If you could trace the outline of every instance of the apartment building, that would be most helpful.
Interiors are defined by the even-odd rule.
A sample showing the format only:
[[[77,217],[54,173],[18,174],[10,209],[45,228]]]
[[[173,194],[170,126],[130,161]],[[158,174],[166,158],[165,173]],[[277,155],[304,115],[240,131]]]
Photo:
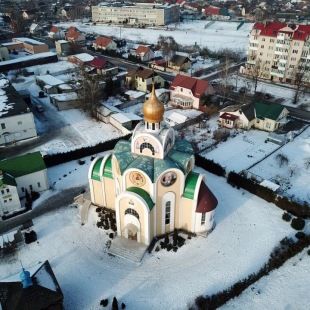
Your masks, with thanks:
[[[179,22],[180,14],[180,7],[177,5],[162,5],[146,3],[129,4],[115,3],[102,3],[97,6],[92,6],[92,19],[94,22],[117,23],[124,23],[143,26],[144,25],[165,25],[176,22]]]
[[[256,22],[252,29],[250,35],[247,60],[245,68],[245,73],[255,75],[265,79],[282,82],[294,83],[297,79],[301,78],[310,84],[310,25],[304,25],[288,24],[280,22]]]

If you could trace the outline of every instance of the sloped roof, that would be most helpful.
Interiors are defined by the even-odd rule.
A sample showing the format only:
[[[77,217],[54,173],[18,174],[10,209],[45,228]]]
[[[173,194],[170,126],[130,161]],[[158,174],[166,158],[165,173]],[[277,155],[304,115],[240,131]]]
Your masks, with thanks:
[[[17,184],[14,177],[7,173],[3,172],[2,171],[3,175],[3,179],[1,180],[0,178],[0,187],[4,184],[6,185],[17,186]]]
[[[63,299],[63,295],[59,285],[48,261],[45,261],[31,277],[33,284],[25,288],[23,288],[21,281],[15,282],[5,282],[5,279],[0,282],[0,299],[3,309],[18,310],[34,310],[49,309],[49,307],[58,305],[58,306],[62,305]]]
[[[185,185],[184,190],[183,197],[190,199],[192,199],[194,198],[194,194],[198,179],[199,175],[198,173],[190,172],[187,177],[185,181]]]
[[[56,33],[60,30],[58,27],[53,26],[49,32]]]
[[[154,205],[154,204],[149,194],[144,190],[140,188],[136,187],[131,187],[126,189],[127,191],[132,192],[138,195],[143,198],[148,205],[150,212],[153,209]]]
[[[91,66],[98,69],[102,69],[107,65],[108,61],[105,59],[95,57],[89,64]]]
[[[260,119],[269,118],[267,119],[277,120],[284,108],[282,105],[273,103],[261,102],[254,102],[254,105],[256,113],[256,117]]]
[[[0,161],[0,169],[4,172],[9,174],[15,178],[25,175],[29,174],[46,169],[46,166],[42,157],[41,153],[39,151],[37,152],[31,153],[17,157],[12,158]]]
[[[202,97],[201,96],[210,85],[208,81],[206,81],[186,76],[178,74],[173,81],[169,89],[174,91],[177,87],[181,87],[192,91],[194,97],[198,98]]]
[[[205,183],[203,180],[200,185],[200,189],[199,189],[197,205],[196,210],[197,213],[202,213],[209,212],[215,209],[218,204],[218,202],[216,198],[212,192]]]
[[[239,118],[239,117],[233,114],[230,114],[226,112],[224,113],[219,117],[226,120],[230,120],[234,121]]]
[[[112,39],[105,37],[98,36],[94,42],[94,44],[95,44],[102,47],[107,47],[112,40]]]
[[[180,66],[185,63],[188,62],[190,62],[189,58],[186,56],[184,56],[176,54],[170,59],[170,62],[176,65],[176,66]]]
[[[152,70],[146,68],[140,67],[139,68],[130,70],[128,70],[127,76],[135,77],[139,77],[145,79],[147,79],[154,76],[157,76],[157,73]]]
[[[145,54],[151,49],[147,46],[140,45],[136,50],[135,53],[136,55]]]

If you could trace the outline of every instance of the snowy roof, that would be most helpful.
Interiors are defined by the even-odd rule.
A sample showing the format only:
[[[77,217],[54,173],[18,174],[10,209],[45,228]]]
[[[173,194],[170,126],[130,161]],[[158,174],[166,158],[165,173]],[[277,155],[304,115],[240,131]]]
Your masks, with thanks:
[[[61,84],[65,84],[65,82],[49,74],[46,75],[38,76],[35,78],[41,81],[46,84],[53,86],[56,86]]]
[[[68,43],[69,45],[69,42],[65,40],[58,40],[57,42],[61,44],[63,44]]]
[[[170,93],[170,92],[169,90],[164,88],[159,88],[161,89],[156,89],[155,92],[157,97],[159,97],[161,94],[166,93]],[[144,97],[149,98],[151,95],[151,93],[149,93]]]
[[[55,56],[56,54],[57,53],[49,52],[43,52],[45,53],[40,53],[23,57],[18,58],[0,62],[0,66],[3,66],[9,64],[15,63],[19,63],[24,61],[36,59],[49,57],[51,56]]]
[[[15,40],[25,43],[33,45],[46,45],[45,43],[32,39],[25,37],[18,37],[20,38],[16,38],[12,39]]]
[[[61,90],[70,90],[73,88],[68,84],[62,84],[57,87]]]
[[[125,113],[116,113],[110,116],[118,122],[122,124],[127,123],[131,121],[131,119],[126,116]]]
[[[79,53],[81,54],[72,55],[81,61],[84,62],[92,61],[94,58],[95,57],[87,53]]]
[[[268,180],[265,180],[261,182],[260,185],[268,188],[274,191],[277,191],[280,187],[280,186]]]
[[[127,95],[132,98],[139,98],[145,95],[145,93],[141,91],[140,91],[129,90],[125,92],[125,95]]]
[[[68,92],[70,93],[54,94],[50,95],[50,97],[55,98],[55,100],[59,101],[63,101],[74,100],[78,99],[77,93],[73,92]]]
[[[168,116],[166,119],[168,123],[180,124],[185,122],[185,121],[189,118],[177,112],[174,112]]]

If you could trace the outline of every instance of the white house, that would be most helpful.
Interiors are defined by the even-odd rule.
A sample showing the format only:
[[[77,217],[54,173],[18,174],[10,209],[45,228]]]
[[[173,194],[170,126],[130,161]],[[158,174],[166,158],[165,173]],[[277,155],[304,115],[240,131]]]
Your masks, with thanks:
[[[57,27],[52,27],[48,34],[49,38],[57,40],[60,40],[65,39],[66,36],[64,31],[61,29]]]
[[[154,59],[154,53],[149,46],[145,46],[141,45],[136,49],[135,54],[135,56],[141,59],[141,61],[146,62],[144,61],[149,61],[153,59]]]
[[[40,152],[36,152],[0,161],[0,213],[4,214],[15,211],[21,208],[21,206],[19,198],[25,197],[27,189],[29,194],[33,191],[40,192],[49,189],[49,185],[47,175],[47,169]]]
[[[0,82],[0,87],[1,91],[0,96],[0,145],[12,143],[12,142],[26,139],[36,137],[37,135],[33,114],[23,100],[18,94],[13,87],[8,85],[7,80],[3,79]]]

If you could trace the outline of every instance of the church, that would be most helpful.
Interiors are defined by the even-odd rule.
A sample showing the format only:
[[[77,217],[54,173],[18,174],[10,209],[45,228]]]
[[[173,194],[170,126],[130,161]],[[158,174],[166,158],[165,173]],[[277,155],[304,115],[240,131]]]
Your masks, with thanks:
[[[88,175],[91,199],[92,204],[114,210],[116,214],[117,235],[149,245],[154,237],[168,232],[172,232],[175,228],[194,233],[205,235],[214,228],[214,215],[217,204],[217,199],[207,186],[204,174],[194,172],[195,162],[194,151],[189,141],[176,139],[174,129],[170,128],[163,122],[164,106],[156,97],[154,84],[151,95],[143,106],[144,122],[140,122],[135,128],[130,141],[121,140],[115,146],[113,151],[103,157],[98,157],[94,159],[90,167]]]

